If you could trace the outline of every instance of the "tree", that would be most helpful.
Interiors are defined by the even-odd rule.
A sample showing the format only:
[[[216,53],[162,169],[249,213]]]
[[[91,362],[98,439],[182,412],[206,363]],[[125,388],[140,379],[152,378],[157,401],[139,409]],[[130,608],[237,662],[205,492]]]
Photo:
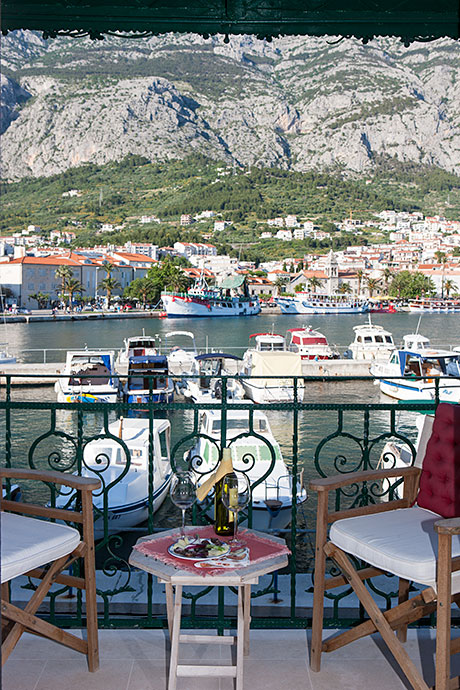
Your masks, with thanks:
[[[395,275],[389,287],[389,295],[404,299],[413,299],[422,296],[430,296],[436,293],[436,289],[434,283],[430,278],[419,272],[412,273],[408,270],[404,270]]]
[[[106,291],[107,301],[107,306],[110,307],[111,296],[113,291],[120,287],[119,281],[109,276],[108,276],[102,280],[99,286]]]
[[[151,281],[152,291],[149,296],[150,301],[156,302],[160,299],[161,293],[164,289],[180,292],[186,292],[190,286],[191,282],[190,278],[172,261],[170,257],[166,257],[162,264],[157,264],[149,270],[146,277]]]
[[[345,295],[345,294],[349,294],[353,291],[352,290],[350,283],[346,282],[344,282],[339,286],[338,291],[339,293]]]
[[[393,276],[393,272],[391,268],[387,267],[383,270],[382,277],[383,275],[384,284],[386,292],[388,292],[388,287],[390,280]]]
[[[358,280],[358,296],[360,295],[361,291],[361,285],[364,274],[364,272],[361,268],[356,271],[356,275]]]
[[[48,302],[50,296],[47,294],[41,292],[30,294],[30,298],[37,301],[38,308],[40,309],[45,308]]]
[[[61,288],[61,295],[65,303],[66,301],[66,287],[67,281],[73,277],[73,272],[71,267],[67,265],[61,265],[55,270],[55,275],[61,282],[60,286]]]
[[[449,298],[451,292],[454,292],[456,288],[456,285],[453,280],[449,279],[444,282],[444,290],[446,294],[447,297]]]
[[[287,280],[288,280],[286,276],[278,276],[274,284],[277,292],[278,297],[279,296],[283,290],[283,289],[286,285]]]
[[[110,278],[112,273],[115,269],[115,266],[109,261],[104,261],[101,266],[102,268],[106,273],[106,278]]]
[[[152,302],[156,301],[155,298],[155,286],[152,281],[147,277],[142,278],[138,278],[131,282],[124,292],[124,296],[133,299],[141,301],[144,309],[147,301]]]
[[[378,287],[380,283],[380,280],[375,278],[369,277],[367,277],[366,282],[367,288],[369,292],[369,297],[372,298],[374,292]]]
[[[307,280],[311,289],[313,293],[314,292],[316,288],[320,287],[322,283],[321,282],[321,281],[317,276],[313,276]]]
[[[78,293],[80,294],[85,291],[85,289],[80,281],[72,277],[67,280],[66,285],[66,290],[69,297],[69,301],[71,309],[73,309],[73,298],[74,294]]]

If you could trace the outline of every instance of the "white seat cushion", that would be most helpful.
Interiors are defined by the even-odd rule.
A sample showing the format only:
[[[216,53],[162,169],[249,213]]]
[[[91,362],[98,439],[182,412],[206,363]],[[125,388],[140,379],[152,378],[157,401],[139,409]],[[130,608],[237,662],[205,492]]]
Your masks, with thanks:
[[[434,528],[434,523],[443,518],[432,512],[415,506],[407,509],[400,509],[383,513],[349,518],[336,521],[332,526],[330,532],[330,540],[342,550],[359,558],[372,565],[406,579],[436,588],[436,565],[438,538]],[[452,539],[452,553],[454,557],[460,555],[460,537],[455,535]],[[452,575],[452,592],[460,592],[460,571]]]
[[[11,513],[2,512],[0,517],[1,529],[1,583],[6,582],[17,576],[24,574],[36,567],[42,566],[72,552],[80,542],[80,535],[78,531],[71,527]]]

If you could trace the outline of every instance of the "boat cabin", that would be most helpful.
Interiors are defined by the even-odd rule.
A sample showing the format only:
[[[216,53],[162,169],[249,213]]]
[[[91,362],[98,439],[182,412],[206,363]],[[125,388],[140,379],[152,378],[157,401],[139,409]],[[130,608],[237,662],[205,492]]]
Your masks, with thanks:
[[[152,390],[165,389],[168,384],[168,365],[166,356],[162,355],[149,355],[147,356],[130,358],[128,370],[128,382],[127,386],[130,391],[137,390],[141,390],[148,391],[150,387],[149,381],[151,378],[151,384]]]
[[[283,335],[272,333],[257,333],[250,335],[250,340],[254,338],[254,349],[257,351],[281,351],[285,350],[285,339]]]
[[[426,337],[422,335],[418,334],[408,334],[403,337],[403,349],[411,351],[423,351],[431,349],[430,340]]]
[[[94,385],[99,386],[112,385],[113,381],[113,354],[103,354],[84,352],[82,353],[70,353],[70,359],[68,360],[69,372],[68,386],[89,386]]]

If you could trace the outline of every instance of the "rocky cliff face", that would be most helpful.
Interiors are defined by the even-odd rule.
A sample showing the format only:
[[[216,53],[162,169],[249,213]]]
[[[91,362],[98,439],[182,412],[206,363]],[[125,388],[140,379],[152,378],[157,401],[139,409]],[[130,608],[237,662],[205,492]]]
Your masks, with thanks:
[[[135,152],[154,159],[182,158],[195,151],[236,164],[265,165],[304,170],[311,168],[347,170],[359,174],[371,173],[375,155],[386,155],[416,162],[430,163],[460,174],[460,45],[448,39],[404,48],[396,39],[378,39],[365,46],[352,39],[340,42],[306,37],[276,39],[270,44],[251,37],[233,37],[227,45],[220,36],[206,40],[194,35],[169,35],[142,40],[107,39],[101,42],[63,38],[47,41],[32,33],[20,31],[3,38],[0,114],[2,118],[2,176],[9,179],[52,174],[85,162],[104,163]]]

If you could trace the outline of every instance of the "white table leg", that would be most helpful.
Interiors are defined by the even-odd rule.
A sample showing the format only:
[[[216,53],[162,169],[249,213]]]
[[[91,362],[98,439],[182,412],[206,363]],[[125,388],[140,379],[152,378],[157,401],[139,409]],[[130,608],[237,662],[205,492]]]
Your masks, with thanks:
[[[251,618],[250,614],[251,598],[251,585],[244,585],[244,598],[243,603],[244,625],[244,655],[249,655],[250,641],[250,626]]]
[[[245,625],[243,607],[243,598],[244,586],[240,585],[238,588],[238,604],[237,627],[237,665],[236,672],[236,690],[243,690],[243,672],[245,632]]]
[[[170,642],[172,642],[173,618],[174,613],[173,608],[174,601],[173,600],[173,586],[169,583],[165,583],[166,602],[167,616],[168,628],[169,632]]]
[[[181,622],[182,589],[182,585],[176,585],[174,608],[174,615],[172,627],[171,650],[169,677],[168,690],[176,690],[177,680],[178,652],[179,654],[179,641]]]

